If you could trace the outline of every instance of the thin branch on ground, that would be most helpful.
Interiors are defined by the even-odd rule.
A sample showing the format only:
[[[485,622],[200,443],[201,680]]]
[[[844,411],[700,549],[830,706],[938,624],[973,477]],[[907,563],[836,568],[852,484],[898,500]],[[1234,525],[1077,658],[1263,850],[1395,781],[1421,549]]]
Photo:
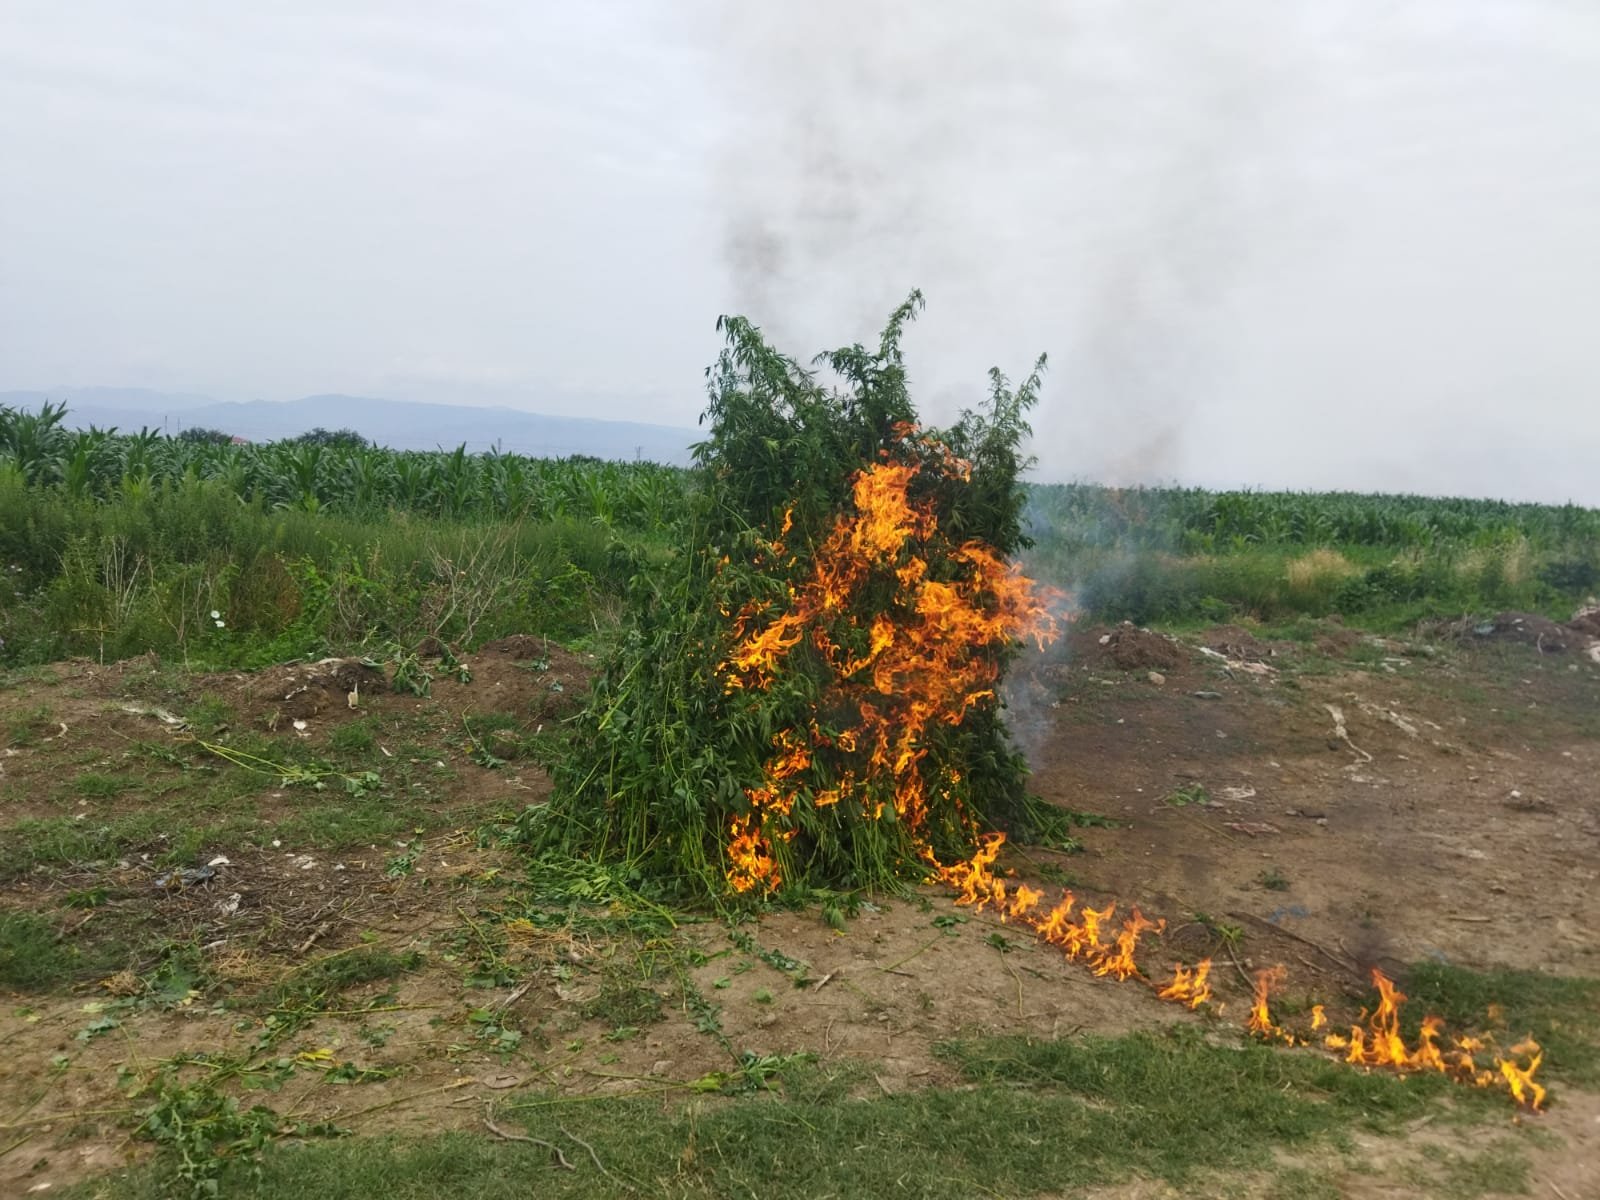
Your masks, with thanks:
[[[565,1157],[560,1148],[553,1143],[526,1135],[509,1132],[496,1124],[487,1114],[484,1118],[484,1123],[491,1132],[504,1140],[522,1142],[538,1145],[551,1151],[560,1167],[567,1170],[577,1169]]]
[[[632,1185],[620,1179],[607,1170],[590,1144],[568,1131],[564,1127],[558,1126],[558,1130],[565,1136],[585,1149],[600,1172],[615,1183],[629,1191],[637,1190]]]

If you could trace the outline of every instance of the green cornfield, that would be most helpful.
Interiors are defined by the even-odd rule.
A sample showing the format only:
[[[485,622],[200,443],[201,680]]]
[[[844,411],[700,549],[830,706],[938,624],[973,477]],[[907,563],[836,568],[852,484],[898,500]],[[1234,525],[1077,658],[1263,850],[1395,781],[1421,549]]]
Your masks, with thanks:
[[[399,654],[431,638],[461,649],[510,632],[540,633],[570,642],[607,637],[629,582],[667,556],[692,505],[694,473],[657,464],[490,453],[390,451],[353,441],[306,439],[256,445],[68,427],[66,409],[50,405],[35,413],[0,408],[0,665],[23,665],[74,655],[111,659],[153,651],[203,665],[249,666],[311,654],[380,649]],[[1088,617],[1145,622],[1282,621],[1335,614],[1373,629],[1400,629],[1425,617],[1478,615],[1515,607],[1562,618],[1600,592],[1600,509],[1414,496],[1025,484],[1025,564],[1031,573],[1068,590]]]

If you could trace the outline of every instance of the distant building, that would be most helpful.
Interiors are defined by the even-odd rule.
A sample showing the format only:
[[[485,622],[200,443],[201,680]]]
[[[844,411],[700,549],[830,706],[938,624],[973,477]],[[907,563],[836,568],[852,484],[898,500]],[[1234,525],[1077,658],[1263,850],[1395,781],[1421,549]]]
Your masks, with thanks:
[[[229,438],[230,445],[242,446],[251,444],[250,440],[246,438],[238,436],[233,436]]]

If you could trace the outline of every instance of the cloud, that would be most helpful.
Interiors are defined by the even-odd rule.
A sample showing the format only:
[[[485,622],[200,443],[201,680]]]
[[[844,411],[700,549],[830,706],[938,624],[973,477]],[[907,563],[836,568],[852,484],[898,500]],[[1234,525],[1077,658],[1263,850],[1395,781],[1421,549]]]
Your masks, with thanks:
[[[416,3],[322,5],[294,0],[261,8],[100,4],[23,7],[0,44],[0,153],[29,169],[0,178],[0,378],[26,385],[134,383],[248,398],[400,384],[444,401],[455,397],[449,378],[406,375],[408,362],[463,364],[463,385],[487,370],[529,407],[561,407],[575,383],[625,393],[676,385],[688,411],[698,402],[700,369],[715,350],[716,272],[702,206],[704,115],[696,106],[692,57],[651,22],[644,2],[552,11],[505,1],[441,7]]]

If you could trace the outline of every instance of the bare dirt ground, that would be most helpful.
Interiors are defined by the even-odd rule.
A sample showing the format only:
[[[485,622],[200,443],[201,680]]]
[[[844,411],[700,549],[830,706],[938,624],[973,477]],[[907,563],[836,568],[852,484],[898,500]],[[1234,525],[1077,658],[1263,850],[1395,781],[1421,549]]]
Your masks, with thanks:
[[[1155,911],[1224,914],[1245,920],[1286,964],[1318,953],[1286,936],[1298,934],[1361,966],[1392,968],[1430,958],[1469,967],[1507,966],[1591,975],[1600,972],[1600,888],[1600,801],[1592,784],[1600,764],[1600,670],[1584,658],[1495,645],[1416,656],[1399,642],[1368,641],[1376,660],[1356,670],[1335,661],[1314,674],[1294,670],[1294,648],[1258,646],[1242,661],[1196,657],[1155,685],[1147,676],[1104,670],[1087,654],[1068,667],[1084,682],[1061,701],[1059,725],[1039,756],[1034,784],[1046,799],[1125,819],[1123,828],[1095,832],[1074,871],[1088,884],[1134,893]],[[1193,803],[1168,798],[1194,784],[1205,790]],[[1234,655],[1224,631],[1201,639]],[[1300,969],[1324,971],[1326,958]]]
[[[652,915],[612,899],[611,926],[520,918],[526,864],[475,832],[548,793],[529,748],[581,693],[591,664],[533,639],[510,639],[473,657],[469,682],[438,669],[428,698],[390,691],[381,673],[345,663],[222,676],[189,676],[154,663],[66,664],[13,679],[0,698],[0,913],[41,913],[76,966],[68,982],[10,997],[0,1018],[0,1195],[21,1195],[113,1170],[150,1152],[130,1130],[165,1062],[203,1052],[244,1085],[268,1085],[277,1111],[368,1132],[482,1126],[487,1104],[512,1091],[688,1095],[756,1058],[805,1054],[863,1065],[863,1087],[877,1094],[953,1081],[934,1047],[949,1036],[1010,1032],[1060,1037],[1242,1018],[1251,968],[1283,962],[1292,994],[1353,1015],[1374,965],[1400,978],[1419,960],[1600,976],[1600,795],[1600,667],[1580,643],[1555,649],[1502,632],[1427,642],[1373,639],[1330,624],[1315,639],[1289,644],[1226,627],[1176,640],[1130,627],[1075,630],[1059,655],[1024,665],[1010,702],[1045,800],[1115,821],[1080,828],[1081,854],[1022,848],[1008,862],[1021,878],[1164,916],[1169,928],[1140,952],[1150,975],[1214,954],[1222,1018],[1187,1013],[1138,984],[1101,980],[987,914],[956,909],[941,894],[876,899],[835,930],[814,911],[774,912],[738,927],[710,917]],[[1535,1195],[1600,1196],[1600,1097],[1563,1086],[1539,1125],[1550,1134],[1532,1154]],[[278,985],[356,961],[378,963],[311,996]],[[1415,1194],[1374,1175],[1340,1175],[1342,1193],[1356,1198]],[[155,885],[179,866],[211,872],[188,888]],[[1154,1182],[1102,1193],[1127,1198],[1176,1194]],[[1219,1180],[1215,1195],[1252,1194],[1249,1180]],[[111,843],[70,839],[88,828],[120,830]],[[228,761],[207,747],[247,747],[254,759]],[[1374,1159],[1405,1152],[1393,1138],[1372,1146]]]

